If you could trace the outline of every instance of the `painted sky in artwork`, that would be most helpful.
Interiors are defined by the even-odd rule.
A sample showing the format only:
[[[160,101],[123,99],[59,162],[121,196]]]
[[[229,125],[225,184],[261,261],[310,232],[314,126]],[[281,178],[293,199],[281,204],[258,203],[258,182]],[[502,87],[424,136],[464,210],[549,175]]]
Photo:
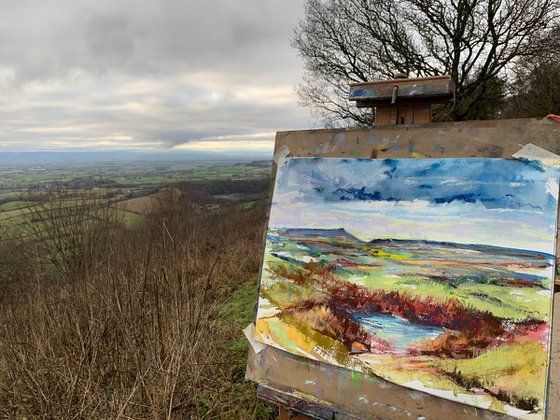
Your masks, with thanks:
[[[538,162],[500,159],[403,159],[395,160],[320,158],[291,158],[279,163],[261,275],[258,310],[255,322],[255,339],[303,357],[375,375],[394,383],[444,398],[525,419],[542,419],[546,402],[546,388],[548,367],[559,169],[542,167]]]
[[[557,175],[553,169],[543,170],[522,161],[501,159],[427,159],[373,160],[306,158],[291,158],[282,163],[276,183],[270,222],[272,228],[343,228],[363,241],[381,238],[418,239],[511,247],[553,253],[554,239],[556,230],[555,211],[558,192]]]

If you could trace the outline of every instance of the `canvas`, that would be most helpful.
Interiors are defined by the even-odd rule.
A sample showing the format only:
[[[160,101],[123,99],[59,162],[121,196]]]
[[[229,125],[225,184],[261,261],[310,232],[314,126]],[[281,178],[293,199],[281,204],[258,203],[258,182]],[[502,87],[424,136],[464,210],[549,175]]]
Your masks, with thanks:
[[[382,377],[394,383],[452,400],[522,418],[542,418],[545,409],[548,366],[558,199],[558,169],[541,167],[538,162],[498,159],[402,159],[392,160],[312,158],[288,158],[278,166],[261,275],[255,339],[297,355]]]

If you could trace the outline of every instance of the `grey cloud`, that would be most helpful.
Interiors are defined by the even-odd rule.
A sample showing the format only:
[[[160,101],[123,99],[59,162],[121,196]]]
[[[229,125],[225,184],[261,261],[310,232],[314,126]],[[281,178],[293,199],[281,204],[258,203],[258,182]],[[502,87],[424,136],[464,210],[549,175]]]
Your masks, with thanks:
[[[89,18],[85,27],[84,34],[84,40],[90,55],[97,62],[111,66],[117,66],[133,57],[135,45],[135,38],[131,30],[128,22],[124,16],[108,16],[97,14]]]
[[[306,122],[300,110],[292,103],[273,103],[261,102],[224,96],[214,101],[209,99],[214,92],[173,79],[156,82],[150,81],[151,91],[145,92],[127,91],[125,77],[115,80],[93,79],[77,88],[63,90],[63,86],[56,86],[46,92],[24,93],[20,96],[32,98],[29,102],[10,101],[7,97],[0,97],[0,149],[17,150],[19,145],[35,145],[35,149],[44,150],[61,139],[67,147],[83,147],[89,143],[98,148],[97,142],[118,135],[129,135],[136,148],[143,144],[147,147],[166,148],[211,137],[260,133],[305,126]]]
[[[290,48],[288,39],[301,11],[300,0],[273,1],[245,0],[196,1],[164,0],[155,2],[150,0],[92,1],[23,1],[19,7],[14,6],[3,12],[0,24],[0,35],[3,41],[0,47],[0,65],[14,68],[16,81],[34,80],[62,74],[71,70],[117,72],[135,75],[150,73],[169,74],[178,71],[207,70],[209,66],[218,67],[223,71],[244,69],[249,74],[256,73],[255,68],[274,70],[275,65],[284,67],[284,71],[298,62]],[[269,60],[270,56],[267,52],[273,52],[278,58],[282,57],[289,66],[282,66],[282,60]]]
[[[307,127],[309,117],[296,103],[290,87],[301,78],[301,63],[289,45],[289,38],[302,12],[301,0],[268,1],[256,0],[215,0],[211,1],[151,0],[59,0],[48,2],[41,0],[24,0],[8,3],[0,16],[0,87],[5,92],[0,98],[0,149],[47,148],[63,144],[79,147],[100,144],[123,133],[130,138],[130,147],[168,147],[201,139],[260,133]]]

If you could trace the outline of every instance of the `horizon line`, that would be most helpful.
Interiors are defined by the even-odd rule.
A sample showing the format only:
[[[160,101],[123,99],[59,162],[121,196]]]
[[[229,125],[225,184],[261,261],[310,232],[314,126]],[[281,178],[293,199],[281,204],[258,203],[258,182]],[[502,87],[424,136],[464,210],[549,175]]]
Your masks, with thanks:
[[[304,230],[327,231],[343,230],[346,233],[363,243],[370,243],[376,240],[388,240],[416,242],[421,242],[437,244],[441,244],[460,245],[476,247],[488,247],[511,250],[518,251],[522,251],[544,255],[553,259],[557,258],[554,255],[547,252],[523,248],[515,248],[491,244],[458,242],[446,241],[441,241],[426,239],[409,238],[388,236],[383,236],[375,237],[369,240],[360,239],[360,237],[343,227],[333,228],[303,228],[273,227],[269,226],[267,230]]]

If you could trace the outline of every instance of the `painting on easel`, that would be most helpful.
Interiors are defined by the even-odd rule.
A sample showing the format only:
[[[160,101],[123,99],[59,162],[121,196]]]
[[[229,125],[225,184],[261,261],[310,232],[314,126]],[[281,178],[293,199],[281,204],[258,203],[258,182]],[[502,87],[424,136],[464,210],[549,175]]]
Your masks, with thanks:
[[[535,163],[501,159],[402,159],[398,160],[288,158],[278,168],[265,249],[255,333],[257,340],[294,354],[378,376],[394,383],[452,400],[522,418],[542,418],[546,399],[558,199],[558,171]]]

